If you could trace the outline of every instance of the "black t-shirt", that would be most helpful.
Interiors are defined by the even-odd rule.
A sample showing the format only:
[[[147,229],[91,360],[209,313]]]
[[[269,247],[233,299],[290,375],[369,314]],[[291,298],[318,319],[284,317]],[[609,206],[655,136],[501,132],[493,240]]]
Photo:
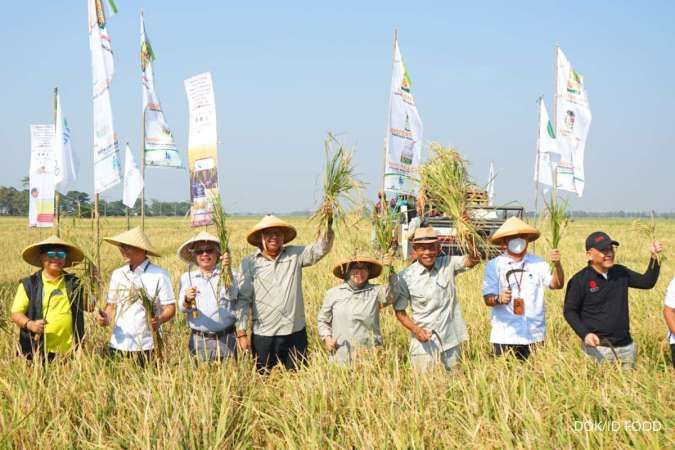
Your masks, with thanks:
[[[656,260],[652,258],[645,273],[640,274],[620,265],[616,265],[609,269],[606,278],[589,265],[574,275],[568,282],[564,304],[564,317],[578,336],[582,339],[589,333],[595,333],[601,340],[606,339],[614,346],[625,346],[632,343],[629,324],[628,288],[650,289],[655,285],[658,278],[660,268]]]

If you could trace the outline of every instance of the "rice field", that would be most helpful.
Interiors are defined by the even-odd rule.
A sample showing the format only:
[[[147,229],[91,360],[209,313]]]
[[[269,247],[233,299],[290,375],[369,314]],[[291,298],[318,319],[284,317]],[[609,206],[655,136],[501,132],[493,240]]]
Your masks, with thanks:
[[[447,375],[442,369],[422,376],[411,371],[408,355],[408,333],[395,320],[392,309],[383,310],[382,329],[385,345],[381,350],[364,355],[350,370],[330,365],[316,333],[316,316],[326,290],[339,282],[328,270],[338,258],[369,246],[370,228],[366,222],[337,229],[336,244],[329,256],[304,272],[304,288],[310,345],[310,366],[295,374],[276,369],[269,377],[258,376],[247,358],[225,365],[195,365],[187,351],[188,330],[180,313],[165,329],[165,361],[160,366],[141,370],[128,361],[112,362],[104,358],[109,329],[98,328],[89,314],[85,319],[89,335],[82,351],[70,359],[44,367],[32,367],[14,355],[18,334],[15,326],[0,335],[0,448],[567,448],[675,448],[675,396],[662,305],[667,285],[675,274],[675,221],[659,220],[655,231],[666,246],[666,260],[657,287],[650,291],[631,291],[631,328],[638,350],[637,368],[626,371],[612,365],[598,366],[584,356],[578,339],[562,317],[563,291],[547,292],[547,341],[526,363],[492,357],[489,342],[489,311],[481,298],[483,264],[458,277],[458,296],[470,334],[460,367]],[[618,262],[642,271],[648,261],[647,238],[634,230],[630,220],[572,220],[562,238],[561,249],[567,278],[584,265],[583,241],[587,234],[601,228],[620,242]],[[0,276],[1,316],[7,321],[18,279],[31,273],[31,268],[19,258],[22,247],[47,236],[50,232],[26,229],[25,219],[0,219],[3,267]],[[169,270],[175,284],[186,267],[175,255],[176,248],[193,233],[184,219],[147,218],[145,231],[163,256],[155,261]],[[234,264],[253,249],[245,242],[245,233],[259,218],[227,218]],[[77,235],[86,242],[93,233],[91,221],[65,219],[64,235]],[[112,270],[122,263],[116,248],[102,244],[102,271],[106,284]],[[299,229],[297,243],[308,243],[316,236],[316,224],[304,218],[288,218]],[[124,230],[125,219],[101,219],[103,237]],[[545,238],[536,244],[536,254],[547,253]]]

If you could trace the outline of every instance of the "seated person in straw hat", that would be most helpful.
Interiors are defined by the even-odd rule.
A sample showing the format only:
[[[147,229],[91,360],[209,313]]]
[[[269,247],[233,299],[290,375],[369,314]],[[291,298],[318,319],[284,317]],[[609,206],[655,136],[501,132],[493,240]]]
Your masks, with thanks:
[[[381,308],[394,302],[393,291],[397,277],[392,269],[387,285],[374,285],[368,281],[381,275],[383,265],[378,260],[363,256],[348,259],[337,264],[333,270],[333,274],[345,282],[327,291],[324,301],[318,315],[318,332],[328,351],[333,353],[332,359],[341,364],[347,364],[351,362],[360,348],[368,348],[382,345],[382,338],[380,330],[379,312]],[[385,256],[384,265],[391,266],[391,256]]]
[[[443,364],[445,369],[449,370],[459,362],[460,344],[468,338],[466,328],[456,296],[455,285],[455,276],[479,263],[478,255],[452,256],[444,256],[440,254],[440,247],[435,230],[429,226],[417,230],[413,238],[413,247],[418,259],[399,274],[399,285],[397,291],[397,299],[394,307],[398,321],[411,332],[410,349],[412,366],[417,370],[426,371],[439,362]],[[412,312],[411,318],[405,311],[410,304]]]
[[[538,256],[527,253],[528,243],[536,240],[540,235],[539,231],[518,218],[512,216],[491,237],[492,242],[505,250],[502,254],[489,261],[485,269],[483,285],[483,294],[486,305],[492,307],[491,314],[492,329],[490,339],[495,355],[512,354],[521,360],[527,359],[535,345],[544,341],[545,335],[545,319],[544,292],[546,288],[557,290],[564,286],[564,274],[560,259],[560,253],[556,248],[551,251],[550,260],[553,264],[553,273],[548,263]]]
[[[248,350],[249,344],[246,331],[248,322],[248,308],[242,307],[243,303],[237,301],[238,287],[236,275],[231,272],[229,251],[221,255],[220,242],[216,237],[206,232],[202,232],[187,241],[178,249],[178,257],[188,265],[188,271],[181,275],[179,287],[179,308],[186,316],[191,332],[188,346],[191,354],[202,360],[218,360],[236,356],[237,340],[242,350]],[[223,269],[230,272],[231,286],[227,287],[223,286],[221,275]],[[221,266],[216,265],[221,261]]]
[[[303,293],[302,288],[302,269],[317,263],[330,251],[333,242],[332,219],[328,220],[327,228],[313,244],[306,246],[286,245],[296,237],[297,232],[293,226],[275,216],[267,215],[247,234],[247,241],[258,248],[253,254],[244,258],[241,264],[240,298],[252,306],[253,333],[251,342],[258,370],[263,371],[268,370],[280,363],[288,369],[296,370],[298,363],[306,363],[307,340]]]
[[[175,300],[168,272],[149,261],[148,256],[160,256],[139,226],[110,238],[103,238],[107,242],[118,247],[125,265],[113,271],[110,281],[105,311],[97,311],[97,321],[102,326],[113,325],[109,346],[111,356],[129,356],[135,358],[142,366],[148,361],[155,347],[153,332],[160,333],[160,326],[171,319],[175,314]],[[142,296],[147,296],[152,303],[151,317],[147,317]]]
[[[630,366],[635,365],[636,355],[635,347],[630,333],[628,295],[628,288],[649,289],[654,287],[658,279],[660,268],[658,255],[662,250],[662,244],[656,240],[649,245],[651,256],[645,274],[635,272],[622,265],[615,265],[616,247],[620,244],[601,231],[596,231],[587,237],[585,244],[588,263],[586,267],[575,274],[568,282],[564,304],[564,317],[583,342],[585,354],[599,362],[619,360],[623,365]]]
[[[55,236],[26,247],[22,253],[22,258],[28,263],[41,269],[20,281],[11,309],[11,318],[20,329],[20,353],[30,360],[46,355],[48,360],[52,360],[56,355],[62,355],[77,347],[84,336],[84,324],[85,298],[77,276],[65,272],[64,268],[70,267],[84,258],[83,252],[77,247]]]

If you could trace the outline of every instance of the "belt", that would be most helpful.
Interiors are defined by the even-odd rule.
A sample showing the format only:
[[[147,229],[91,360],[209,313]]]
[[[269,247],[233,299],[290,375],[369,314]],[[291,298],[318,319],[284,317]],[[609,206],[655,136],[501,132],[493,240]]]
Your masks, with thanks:
[[[226,335],[231,334],[235,332],[235,326],[233,325],[220,331],[214,332],[207,332],[199,330],[191,329],[192,333],[201,337],[214,339],[222,337]]]

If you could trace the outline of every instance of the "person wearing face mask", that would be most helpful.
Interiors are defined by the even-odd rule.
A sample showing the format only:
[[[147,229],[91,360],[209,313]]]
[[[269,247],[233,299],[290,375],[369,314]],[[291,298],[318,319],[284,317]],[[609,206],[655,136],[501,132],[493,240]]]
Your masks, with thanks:
[[[338,364],[347,365],[353,361],[360,349],[382,346],[379,316],[380,309],[393,303],[394,299],[393,291],[397,277],[395,272],[391,269],[387,285],[372,285],[369,280],[379,276],[384,266],[391,266],[391,257],[386,255],[382,262],[366,256],[359,256],[339,262],[333,269],[333,274],[345,282],[327,291],[317,319],[319,336],[323,341],[328,351],[332,354],[331,359]]]
[[[394,307],[397,320],[411,333],[410,348],[412,366],[417,370],[423,372],[440,363],[448,371],[459,363],[460,355],[460,344],[468,339],[468,335],[459,304],[456,300],[455,279],[456,274],[463,272],[479,263],[478,255],[452,256],[440,255],[440,247],[435,230],[431,227],[418,228],[413,238],[413,247],[418,259],[399,274],[396,291],[397,298]],[[413,315],[408,316],[406,310],[409,304]]]
[[[258,248],[254,253],[244,258],[241,263],[239,300],[252,308],[252,318],[253,326],[251,344],[253,354],[259,372],[267,372],[280,362],[288,370],[295,370],[301,365],[306,363],[307,355],[307,341],[304,299],[302,289],[302,270],[320,261],[331,249],[334,238],[332,227],[332,210],[327,206],[326,213],[329,217],[326,228],[315,242],[309,246],[288,245],[297,235],[296,229],[286,222],[272,215],[265,216],[247,235],[247,242]]]
[[[655,241],[650,244],[649,251],[651,255],[646,272],[642,274],[633,271],[622,265],[615,264],[616,247],[620,244],[601,231],[596,231],[587,237],[585,244],[588,263],[586,267],[575,274],[568,282],[564,304],[564,317],[584,344],[584,352],[598,362],[618,360],[622,365],[631,366],[635,364],[636,350],[630,333],[628,295],[628,288],[651,289],[656,284],[660,270],[658,255],[663,249],[661,242]]]
[[[557,249],[551,250],[550,259],[554,267],[552,272],[548,263],[541,258],[527,252],[529,242],[536,240],[541,235],[538,230],[516,217],[511,217],[491,237],[492,242],[505,250],[502,254],[489,261],[485,269],[483,285],[483,293],[485,304],[491,308],[491,324],[492,328],[490,338],[496,356],[512,354],[521,360],[527,359],[535,345],[542,342],[545,337],[545,317],[544,292],[546,288],[557,290],[564,286],[564,274],[560,259],[560,253]]]

